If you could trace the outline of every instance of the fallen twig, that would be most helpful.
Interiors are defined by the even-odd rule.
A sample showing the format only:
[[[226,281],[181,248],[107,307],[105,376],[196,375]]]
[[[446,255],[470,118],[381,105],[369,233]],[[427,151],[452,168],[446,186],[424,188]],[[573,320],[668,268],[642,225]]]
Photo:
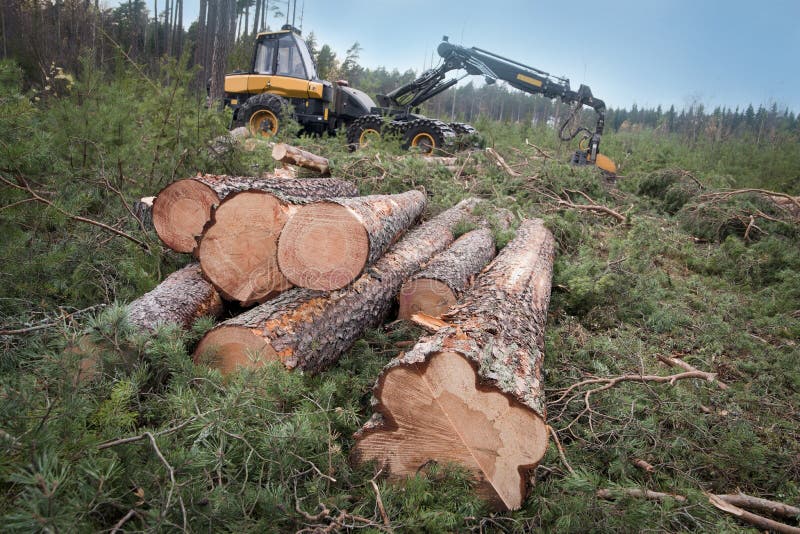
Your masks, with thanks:
[[[554,442],[555,443],[560,457],[564,465],[571,474],[575,474],[575,472],[567,460],[565,453],[555,430],[549,425],[547,425],[547,429],[553,438]]]
[[[546,152],[546,151],[534,144],[529,142],[527,138],[525,140],[525,144],[533,148],[537,151],[546,159],[555,159],[551,155]]]
[[[721,496],[712,494],[706,494],[711,504],[718,509],[731,514],[743,521],[755,526],[760,529],[765,529],[787,534],[800,534],[800,528],[788,525],[747,511],[729,502]]]
[[[105,304],[99,304],[64,315],[61,316],[53,320],[42,324],[12,329],[0,330],[0,335],[19,335],[33,332],[52,327],[62,323],[71,317],[96,310],[105,306]]]
[[[376,502],[382,519],[385,526],[389,532],[393,532],[389,518],[384,506],[378,486],[375,480],[381,473],[382,471],[381,469],[370,481],[371,484],[376,495]]]
[[[668,499],[672,499],[678,502],[686,502],[686,497],[680,495],[660,492],[638,488],[617,488],[613,490],[607,489],[599,489],[596,493],[597,497],[606,500],[615,500],[620,494],[629,496],[661,501]]]
[[[694,372],[699,370],[681,359],[658,354],[657,357],[660,361],[671,367],[679,367],[689,372]],[[708,380],[716,383],[721,390],[725,390],[730,389],[728,385],[718,379],[716,374],[709,374]]]
[[[521,174],[509,166],[501,155],[491,147],[490,147],[485,149],[486,153],[493,159],[494,159],[498,166],[502,168],[507,174],[513,177],[517,177],[521,176]]]
[[[800,515],[800,508],[783,503],[752,496],[740,492],[736,494],[718,494],[715,496],[727,503],[736,506],[756,510],[791,519],[797,519]]]

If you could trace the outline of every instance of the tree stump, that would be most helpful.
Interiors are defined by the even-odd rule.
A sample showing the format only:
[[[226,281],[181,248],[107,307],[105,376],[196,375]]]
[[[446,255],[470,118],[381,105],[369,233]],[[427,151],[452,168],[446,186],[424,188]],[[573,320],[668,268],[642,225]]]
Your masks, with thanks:
[[[554,239],[539,219],[522,222],[516,236],[479,277],[457,306],[444,318],[449,324],[434,334],[420,339],[413,349],[391,361],[378,378],[374,390],[374,415],[356,435],[354,458],[357,462],[378,461],[394,479],[416,474],[427,462],[457,462],[475,474],[478,493],[497,509],[518,509],[524,500],[526,473],[539,463],[547,447],[544,393],[542,378],[544,329],[549,301],[554,255]]]
[[[403,281],[419,269],[421,265],[454,241],[453,229],[458,223],[468,218],[472,210],[479,202],[475,199],[468,199],[413,229],[365,273],[349,287],[329,293],[301,288],[290,289],[274,299],[219,324],[202,339],[195,353],[195,361],[207,363],[226,373],[233,371],[238,367],[257,367],[268,361],[280,361],[289,369],[297,368],[310,373],[317,373],[334,364],[339,358],[362,334],[365,329],[380,324],[389,312],[393,301]]]
[[[358,190],[352,183],[331,178],[309,179],[256,178],[209,175],[199,175],[192,178],[176,181],[164,188],[154,200],[152,214],[154,227],[161,240],[172,250],[185,253],[192,252],[196,245],[195,237],[200,235],[205,225],[209,221],[212,207],[232,193],[252,189],[266,191],[277,195],[317,200],[323,198],[357,196]]]
[[[331,199],[301,206],[288,220],[281,234],[278,246],[278,263],[283,274],[293,285],[318,290],[333,290],[342,288],[358,277],[366,267],[376,262],[398,237],[417,220],[425,208],[426,200],[424,193],[413,190],[405,193],[393,195],[373,195],[364,197]]]
[[[475,277],[495,255],[495,245],[491,230],[481,229],[466,233],[458,239],[447,249],[436,256],[424,269],[413,276],[403,284],[398,297],[399,303],[398,319],[407,320],[413,315],[419,313],[438,318],[454,304]]]

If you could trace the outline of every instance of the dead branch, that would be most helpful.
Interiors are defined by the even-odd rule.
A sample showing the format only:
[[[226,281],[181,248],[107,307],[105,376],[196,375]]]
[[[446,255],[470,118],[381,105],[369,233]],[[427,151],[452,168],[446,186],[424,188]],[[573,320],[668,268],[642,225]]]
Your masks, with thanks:
[[[123,525],[131,518],[136,515],[136,511],[133,508],[128,511],[126,515],[124,516],[112,527],[111,534],[115,534],[120,531]]]
[[[543,158],[547,159],[554,159],[554,157],[541,148],[534,144],[529,142],[527,138],[525,140],[525,144],[533,148],[540,153]]]
[[[717,494],[716,497],[734,506],[755,510],[790,519],[795,519],[800,517],[800,508],[783,503],[752,496],[740,492],[736,494]]]
[[[620,495],[624,495],[652,500],[662,501],[668,499],[672,499],[678,502],[686,502],[686,497],[680,495],[660,492],[638,488],[617,488],[612,490],[608,489],[599,489],[596,493],[597,497],[606,500],[616,500]]]
[[[19,178],[20,184],[15,184],[4,177],[0,175],[0,181],[9,186],[15,189],[27,192],[32,200],[46,205],[54,209],[66,217],[76,221],[90,224],[98,227],[129,240],[137,245],[148,253],[151,253],[149,245],[125,232],[101,222],[90,219],[70,213],[57,206],[51,201],[37,194],[24,179]]]
[[[381,473],[382,471],[381,469],[370,481],[371,484],[376,495],[376,503],[379,509],[384,525],[389,532],[393,532],[389,518],[384,506],[378,486],[375,480]]]
[[[724,200],[733,196],[751,193],[756,193],[764,195],[768,197],[776,197],[785,199],[795,206],[796,210],[800,210],[800,197],[796,197],[783,193],[754,188],[746,188],[744,189],[728,190],[709,193],[700,196],[700,201],[715,200]]]
[[[700,371],[688,363],[680,359],[659,354],[657,357],[660,361],[671,367],[679,367],[689,372]],[[730,387],[718,379],[716,374],[709,374],[708,380],[716,383],[721,390],[726,390]]]
[[[99,304],[70,313],[59,317],[51,321],[46,322],[42,324],[26,327],[22,327],[15,329],[0,330],[0,335],[19,335],[29,333],[56,326],[75,316],[96,310],[105,307],[105,304]]]
[[[788,525],[747,511],[731,503],[717,495],[707,494],[710,503],[718,509],[731,514],[735,516],[742,521],[750,524],[760,529],[770,530],[781,533],[792,534],[800,534],[800,528]]]
[[[505,171],[508,175],[513,177],[517,177],[521,176],[521,174],[509,166],[501,155],[494,150],[494,149],[490,147],[485,149],[485,151],[491,158],[495,160],[496,164]]]
[[[564,465],[571,474],[575,474],[575,472],[567,460],[565,453],[555,430],[549,425],[547,425],[547,429],[553,439],[558,451],[560,457]]]
[[[577,190],[562,190],[562,196],[556,195],[553,191],[536,189],[537,192],[552,200],[559,206],[570,209],[574,209],[593,212],[603,214],[612,217],[621,223],[627,223],[628,219],[626,216],[608,207],[601,205],[596,202],[584,192]],[[571,199],[570,194],[576,194],[582,196],[589,204],[576,204]]]
[[[655,472],[655,467],[648,462],[644,460],[639,458],[632,459],[633,464],[648,473],[652,473]]]
[[[800,534],[800,528],[776,521],[744,510],[742,506],[792,519],[800,515],[800,509],[782,503],[754,497],[740,493],[733,495],[718,495],[706,493],[710,503],[719,510],[732,514],[742,521],[750,524],[760,529],[789,534]],[[661,501],[669,498],[681,502],[686,502],[686,497],[680,495],[663,493],[639,488],[619,488],[614,490],[604,489],[597,490],[596,495],[600,498],[613,501],[619,495],[624,495]]]

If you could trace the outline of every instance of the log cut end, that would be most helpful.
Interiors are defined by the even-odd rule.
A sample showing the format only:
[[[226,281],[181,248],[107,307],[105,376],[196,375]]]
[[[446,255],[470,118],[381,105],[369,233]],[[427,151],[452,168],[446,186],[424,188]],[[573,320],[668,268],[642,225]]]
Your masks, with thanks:
[[[211,188],[199,181],[191,179],[185,179],[174,182],[162,190],[158,195],[153,204],[152,215],[153,225],[159,237],[167,246],[176,251],[186,253],[192,252],[196,245],[195,237],[201,234],[204,226],[210,217],[212,206],[219,203],[219,197]]]
[[[412,315],[420,313],[435,317],[441,317],[450,307],[456,303],[456,297],[453,291],[444,283],[434,279],[420,278],[403,283],[399,296],[399,304],[398,319],[409,320]]]
[[[278,246],[278,262],[281,270],[288,280],[296,286],[320,290],[334,290],[344,287],[359,275],[365,266],[370,252],[370,242],[362,221],[349,208],[330,202],[321,202],[301,207],[287,222],[281,234]]]
[[[205,230],[197,253],[205,276],[215,286],[226,299],[238,301],[246,306],[263,301],[292,286],[277,268],[277,249],[278,237],[286,221],[288,208],[272,194],[255,190],[230,194],[214,213],[212,221]]]
[[[265,362],[278,360],[276,353],[268,342],[247,328],[232,326],[223,326],[213,330],[203,337],[195,352],[194,361],[198,364],[203,364],[216,368],[223,374],[229,374],[240,368],[255,368],[263,366]]]
[[[382,415],[383,424],[369,425],[357,436],[354,455],[358,462],[376,461],[387,470],[393,479],[416,475],[427,462],[447,463],[453,462],[465,467],[475,476],[477,492],[495,508],[501,510],[514,510],[521,506],[525,495],[526,473],[540,462],[547,448],[548,436],[544,421],[538,413],[501,392],[478,385],[477,370],[463,355],[453,352],[440,352],[431,356],[425,365],[397,365],[383,375],[376,389],[376,396],[381,401],[376,411]]]

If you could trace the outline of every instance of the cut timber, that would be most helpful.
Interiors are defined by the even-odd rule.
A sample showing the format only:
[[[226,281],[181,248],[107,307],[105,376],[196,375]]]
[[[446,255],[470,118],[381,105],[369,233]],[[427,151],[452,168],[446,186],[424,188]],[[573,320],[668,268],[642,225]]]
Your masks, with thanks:
[[[401,194],[391,195],[376,195],[354,198],[338,198],[301,206],[288,220],[281,234],[278,245],[278,263],[282,272],[291,283],[300,287],[321,290],[333,290],[342,288],[358,277],[366,267],[377,261],[393,242],[418,219],[426,206],[426,198],[423,192],[413,190]]]
[[[376,460],[394,479],[414,475],[428,462],[457,462],[475,474],[478,493],[498,509],[517,509],[524,500],[526,472],[536,466],[546,451],[548,434],[544,420],[545,410],[542,376],[543,337],[549,299],[554,255],[554,239],[539,219],[522,222],[516,236],[477,279],[475,284],[445,318],[449,325],[420,340],[413,349],[390,362],[378,378],[374,391],[374,416],[356,436],[354,459],[360,462]]]
[[[278,238],[290,212],[294,207],[270,193],[257,190],[249,190],[229,195],[212,214],[212,219],[205,227],[197,252],[204,276],[216,287],[225,299],[239,302],[244,306],[262,302],[292,286],[280,272],[277,262],[277,248]]]
[[[469,232],[458,239],[446,250],[435,257],[425,268],[403,284],[399,296],[399,306],[398,319],[407,320],[413,315],[421,312],[428,316],[439,317],[453,305],[471,282],[474,276],[478,274],[494,256],[495,246],[491,232],[487,229],[480,229]]]
[[[216,290],[203,277],[198,263],[192,263],[170,275],[152,290],[128,305],[128,318],[131,325],[138,331],[154,331],[159,324],[173,323],[187,329],[197,318],[203,316],[219,317],[223,310],[222,302]]]
[[[199,175],[192,178],[177,181],[164,188],[155,199],[153,206],[153,224],[161,240],[170,248],[176,251],[187,253],[192,251],[196,245],[195,236],[199,235],[210,218],[212,206],[217,205],[231,193],[252,189],[267,191],[278,195],[316,200],[333,196],[338,197],[356,196],[358,192],[356,187],[349,182],[330,178],[310,179],[306,180],[274,178],[256,178],[209,175]]]
[[[325,176],[330,175],[329,161],[325,158],[284,143],[279,143],[274,146],[272,153],[272,157],[276,160],[284,164],[291,164],[315,171]]]
[[[195,353],[195,361],[212,364],[224,373],[233,371],[239,366],[260,366],[264,361],[279,360],[289,369],[298,368],[310,373],[319,372],[334,364],[339,358],[362,334],[364,329],[378,325],[387,315],[403,281],[419,269],[421,265],[454,241],[453,228],[462,221],[467,219],[479,201],[469,198],[410,231],[364,274],[348,288],[329,293],[301,288],[290,289],[277,297],[234,318],[221,323],[202,339]]]

